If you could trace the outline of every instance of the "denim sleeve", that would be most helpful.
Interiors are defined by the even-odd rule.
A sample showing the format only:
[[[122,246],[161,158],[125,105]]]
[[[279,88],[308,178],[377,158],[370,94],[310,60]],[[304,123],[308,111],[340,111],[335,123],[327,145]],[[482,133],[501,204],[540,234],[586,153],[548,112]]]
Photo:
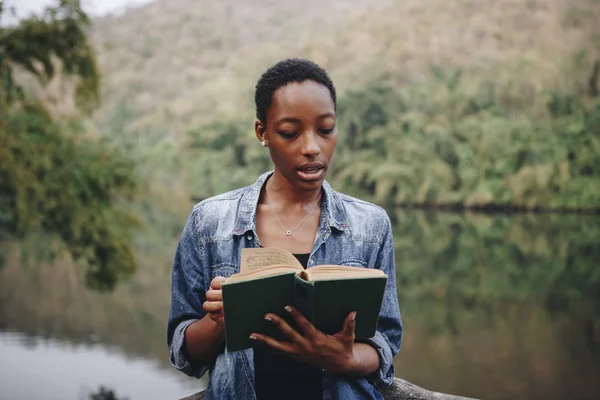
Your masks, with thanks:
[[[200,378],[208,369],[209,365],[197,365],[193,364],[186,352],[185,341],[185,331],[192,323],[202,318],[206,314],[202,307],[205,298],[203,269],[200,261],[198,234],[196,226],[196,217],[197,209],[193,209],[189,216],[177,246],[172,269],[172,297],[167,329],[167,338],[170,354],[170,362],[177,369],[190,376]]]
[[[393,358],[398,352],[401,345],[403,328],[399,308],[396,288],[395,263],[393,240],[391,228],[391,223],[386,213],[385,218],[386,228],[377,259],[377,267],[381,269],[388,277],[381,309],[375,336],[365,341],[375,348],[378,353],[380,360],[380,366],[378,371],[372,376],[368,378],[377,389],[382,389],[387,387],[392,384],[394,377],[394,371]]]

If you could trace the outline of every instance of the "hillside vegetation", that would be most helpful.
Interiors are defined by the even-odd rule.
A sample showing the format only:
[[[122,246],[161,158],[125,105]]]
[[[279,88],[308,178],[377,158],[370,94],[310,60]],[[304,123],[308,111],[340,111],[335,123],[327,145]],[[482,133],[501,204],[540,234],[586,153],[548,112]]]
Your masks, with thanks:
[[[95,53],[87,38],[88,18],[76,0],[59,2],[39,15],[21,19],[18,24],[0,25],[0,250],[0,269],[4,266],[10,244],[28,237],[31,241],[40,232],[44,233],[41,247],[49,256],[67,255],[87,265],[86,279],[89,285],[101,289],[112,289],[119,279],[130,275],[135,269],[132,241],[136,222],[126,205],[134,199],[138,182],[133,162],[107,141],[90,136],[85,128],[85,119],[98,103],[100,79],[95,60]],[[0,20],[10,12],[0,2]],[[75,110],[68,110],[67,104],[76,105]]]
[[[202,198],[246,184],[271,165],[253,136],[253,87],[260,73],[277,60],[290,56],[308,57],[327,67],[340,91],[339,118],[341,141],[329,179],[338,189],[382,203],[569,208],[596,208],[600,206],[600,113],[597,99],[600,3],[596,0],[573,3],[564,0],[496,1],[472,0],[449,2],[440,0],[391,2],[350,0],[331,2],[302,1],[278,2],[264,0],[219,2],[181,0],[156,2],[118,17],[96,21],[93,35],[105,81],[102,91],[104,104],[95,117],[99,131],[133,144],[145,166],[141,169],[156,202],[180,217],[189,196]]]
[[[336,189],[385,205],[409,205],[584,210],[600,210],[600,25],[600,1],[533,0],[393,1],[341,0],[330,2],[256,0],[252,1],[160,0],[122,15],[94,20],[89,31],[92,52],[80,27],[88,23],[85,14],[74,32],[43,31],[70,14],[59,13],[24,20],[19,26],[2,28],[0,48],[3,81],[0,126],[3,155],[0,167],[3,191],[0,225],[19,235],[40,231],[56,234],[74,257],[89,263],[91,276],[103,277],[105,287],[112,288],[121,274],[128,275],[144,254],[162,254],[174,244],[193,198],[204,198],[253,182],[258,174],[272,168],[268,155],[253,135],[253,88],[260,73],[279,59],[292,56],[309,57],[328,69],[339,90],[338,117],[341,138],[328,179]],[[74,92],[70,75],[95,77],[82,93]],[[87,59],[81,69],[73,69],[70,57]],[[134,238],[131,228],[138,219],[145,231]],[[77,0],[58,3],[80,12]],[[119,255],[117,263],[105,254]],[[39,43],[31,49],[21,43]]]

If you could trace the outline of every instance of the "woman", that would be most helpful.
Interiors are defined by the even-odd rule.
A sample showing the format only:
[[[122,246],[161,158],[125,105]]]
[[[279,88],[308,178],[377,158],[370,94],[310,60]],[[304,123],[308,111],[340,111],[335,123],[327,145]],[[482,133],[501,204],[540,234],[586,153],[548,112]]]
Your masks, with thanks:
[[[168,327],[168,340],[171,364],[190,376],[199,377],[211,369],[207,394],[208,399],[381,399],[378,390],[390,386],[394,376],[392,360],[400,348],[402,329],[395,284],[394,253],[390,221],[382,208],[334,191],[324,179],[338,139],[336,120],[336,91],[328,75],[322,68],[307,60],[289,59],[278,63],[264,73],[257,83],[255,97],[257,120],[254,127],[258,140],[269,152],[274,164],[274,171],[261,175],[253,185],[202,201],[193,208],[178,244],[173,267],[172,304]],[[221,285],[227,277],[238,271],[241,248],[261,246],[283,248],[293,253],[306,268],[321,264],[337,264],[381,269],[389,276],[375,336],[363,342],[354,341],[354,312],[348,314],[341,332],[328,336],[316,329],[295,309],[286,307],[301,330],[295,330],[274,314],[264,316],[283,332],[288,340],[281,341],[256,333],[250,336],[258,342],[254,349],[226,353],[224,343],[224,323]]]

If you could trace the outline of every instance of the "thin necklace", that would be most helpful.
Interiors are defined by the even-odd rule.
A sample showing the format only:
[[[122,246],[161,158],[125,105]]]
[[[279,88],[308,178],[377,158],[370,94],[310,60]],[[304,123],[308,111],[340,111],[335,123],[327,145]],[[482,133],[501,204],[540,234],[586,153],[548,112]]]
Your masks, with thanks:
[[[282,223],[276,213],[273,204],[269,202],[270,207],[271,205],[272,212],[279,224],[286,233],[287,236],[291,236],[294,231],[300,226],[309,215],[311,215],[314,210],[318,204],[320,199],[321,199],[322,192],[321,192],[317,200],[307,215],[302,218],[291,230],[288,230]],[[266,195],[266,190],[265,193]]]

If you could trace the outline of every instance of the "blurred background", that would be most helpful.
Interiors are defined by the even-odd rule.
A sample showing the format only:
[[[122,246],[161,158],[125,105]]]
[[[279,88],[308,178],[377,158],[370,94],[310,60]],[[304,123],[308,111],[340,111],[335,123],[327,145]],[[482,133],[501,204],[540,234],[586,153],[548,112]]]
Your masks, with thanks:
[[[0,8],[0,398],[8,400],[29,398],[70,400],[177,399],[201,390],[207,381],[188,378],[169,367],[165,328],[170,304],[170,271],[174,248],[193,202],[252,182],[271,167],[267,154],[254,137],[254,86],[262,71],[290,55],[309,58],[327,68],[339,91],[338,118],[341,139],[327,180],[338,190],[384,206],[392,219],[396,251],[398,293],[405,329],[403,348],[395,361],[396,375],[431,390],[487,399],[595,399],[600,398],[600,23],[599,0],[287,0],[140,0],[136,1],[2,0]]]

